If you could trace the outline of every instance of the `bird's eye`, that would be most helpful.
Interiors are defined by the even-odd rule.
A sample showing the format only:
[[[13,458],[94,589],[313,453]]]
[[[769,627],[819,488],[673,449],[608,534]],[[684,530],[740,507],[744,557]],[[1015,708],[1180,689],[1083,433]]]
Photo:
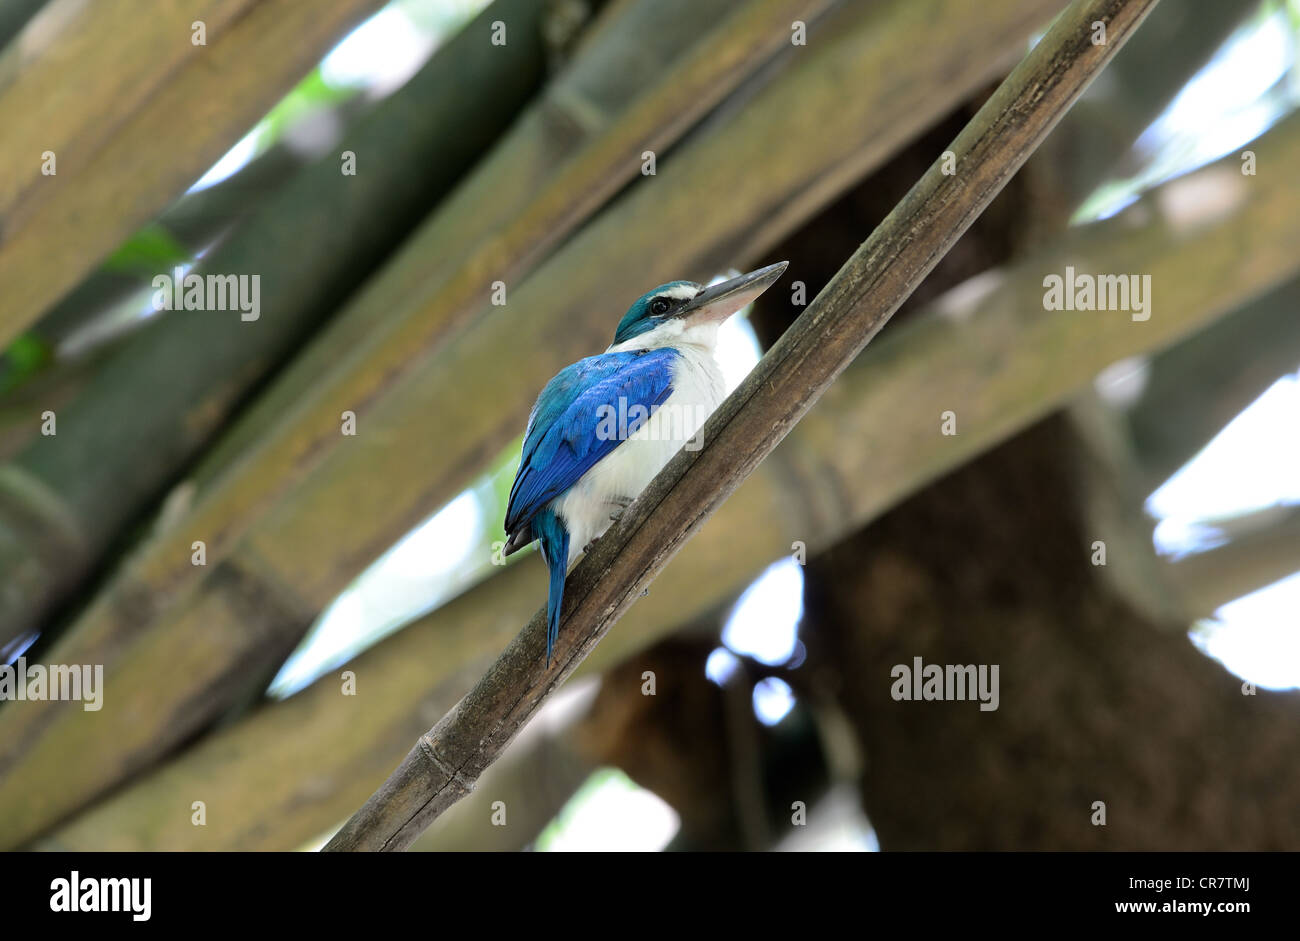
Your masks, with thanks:
[[[649,307],[650,313],[654,315],[662,315],[668,312],[672,304],[662,297],[653,299]]]

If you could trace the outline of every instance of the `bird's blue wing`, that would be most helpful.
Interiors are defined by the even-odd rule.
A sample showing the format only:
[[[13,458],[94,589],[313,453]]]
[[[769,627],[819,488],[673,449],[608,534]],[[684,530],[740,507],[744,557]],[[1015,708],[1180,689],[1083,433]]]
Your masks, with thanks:
[[[521,463],[510,494],[504,530],[512,535],[528,526],[541,508],[575,484],[595,464],[614,449],[626,434],[632,434],[644,421],[638,414],[649,415],[670,396],[673,365],[680,355],[670,349],[600,354],[580,361],[564,369],[543,389],[531,414],[523,446]],[[614,415],[627,415],[627,427],[614,435],[597,433],[610,408]]]

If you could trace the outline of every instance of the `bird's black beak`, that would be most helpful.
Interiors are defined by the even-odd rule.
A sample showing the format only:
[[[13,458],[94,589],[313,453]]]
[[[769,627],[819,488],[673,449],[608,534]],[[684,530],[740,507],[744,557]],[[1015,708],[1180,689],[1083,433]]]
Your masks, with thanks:
[[[788,265],[785,260],[756,270],[727,281],[706,287],[674,315],[694,323],[720,323],[753,301],[779,279]]]

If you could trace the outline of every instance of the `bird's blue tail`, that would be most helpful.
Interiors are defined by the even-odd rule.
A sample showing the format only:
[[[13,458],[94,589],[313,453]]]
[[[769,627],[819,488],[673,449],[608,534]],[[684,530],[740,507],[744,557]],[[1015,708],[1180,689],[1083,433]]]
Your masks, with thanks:
[[[549,571],[549,591],[547,608],[548,624],[546,657],[549,668],[552,651],[557,638],[567,571],[570,540],[570,534],[561,521],[550,509],[539,512],[530,523]]]

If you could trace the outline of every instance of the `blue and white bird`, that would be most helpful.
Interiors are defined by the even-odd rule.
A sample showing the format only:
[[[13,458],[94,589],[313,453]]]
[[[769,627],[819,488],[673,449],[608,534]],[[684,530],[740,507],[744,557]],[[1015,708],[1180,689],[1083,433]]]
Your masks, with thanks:
[[[788,263],[781,262],[712,286],[677,280],[660,286],[637,299],[619,323],[611,346],[602,354],[585,358],[561,371],[543,388],[527,423],[520,466],[511,490],[505,520],[507,556],[536,540],[549,570],[547,664],[555,644],[568,569],[590,542],[600,537],[700,427],[725,396],[723,377],[714,356],[720,324],[760,295],[779,278]]]

